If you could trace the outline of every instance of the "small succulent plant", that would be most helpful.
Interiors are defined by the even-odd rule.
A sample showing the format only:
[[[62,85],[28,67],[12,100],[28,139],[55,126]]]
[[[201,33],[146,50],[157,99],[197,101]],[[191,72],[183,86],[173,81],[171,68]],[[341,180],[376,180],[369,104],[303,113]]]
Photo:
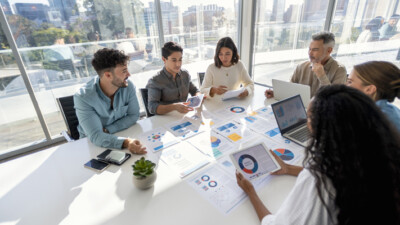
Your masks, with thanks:
[[[137,177],[142,179],[145,178],[153,173],[155,168],[156,164],[149,160],[145,160],[145,159],[146,158],[142,157],[133,164],[135,165],[132,165],[133,171],[133,175]]]

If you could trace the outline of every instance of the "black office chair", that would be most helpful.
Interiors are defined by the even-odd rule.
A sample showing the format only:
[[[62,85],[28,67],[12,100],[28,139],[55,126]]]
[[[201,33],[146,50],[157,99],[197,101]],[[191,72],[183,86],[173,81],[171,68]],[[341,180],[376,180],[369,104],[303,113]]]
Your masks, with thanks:
[[[79,123],[78,119],[75,112],[73,96],[65,96],[67,97],[63,97],[57,98],[57,102],[59,106],[60,110],[63,116],[63,118],[67,128],[67,133],[63,132],[64,137],[68,140],[66,141],[71,141],[78,140],[79,138],[79,133],[77,127]]]
[[[199,86],[200,88],[202,84],[204,79],[205,73],[206,72],[198,72],[197,74]]]
[[[154,114],[150,113],[150,112],[148,108],[148,89],[146,88],[140,88],[140,92],[142,97],[143,104],[144,104],[146,112],[146,115],[148,118],[154,116]]]

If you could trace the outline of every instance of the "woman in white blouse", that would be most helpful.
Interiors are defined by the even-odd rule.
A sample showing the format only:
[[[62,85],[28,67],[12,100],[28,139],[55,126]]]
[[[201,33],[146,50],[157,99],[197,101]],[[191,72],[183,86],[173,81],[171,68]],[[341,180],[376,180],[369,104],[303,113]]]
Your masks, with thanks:
[[[230,37],[224,37],[218,41],[214,58],[214,63],[209,66],[205,74],[205,78],[201,87],[201,92],[208,96],[213,97],[215,94],[220,95],[224,94],[227,90],[236,90],[243,86],[245,90],[238,97],[245,97],[252,93],[254,89],[254,83],[251,79],[244,65],[239,59],[238,51],[233,41]]]
[[[320,225],[329,224],[400,224],[400,143],[399,136],[381,111],[369,97],[357,90],[341,85],[333,85],[320,88],[310,105],[308,109],[308,127],[311,132],[311,141],[306,149],[305,168],[285,164],[278,156],[274,155],[283,168],[275,174],[283,174],[298,175],[297,181],[291,192],[276,213],[272,214],[261,201],[250,182],[239,173],[236,174],[238,184],[248,195],[262,224],[316,224]]]

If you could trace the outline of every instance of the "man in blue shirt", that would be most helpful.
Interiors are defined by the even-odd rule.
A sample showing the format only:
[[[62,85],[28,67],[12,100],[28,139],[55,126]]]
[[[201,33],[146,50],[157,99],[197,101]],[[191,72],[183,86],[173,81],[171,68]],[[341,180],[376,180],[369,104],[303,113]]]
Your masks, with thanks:
[[[91,142],[99,146],[103,147],[120,149],[126,148],[131,152],[135,154],[145,154],[146,152],[140,141],[134,139],[123,137],[118,137],[112,134],[129,127],[136,123],[139,117],[139,107],[134,84],[129,80],[130,74],[127,67],[129,57],[122,52],[114,49],[105,48],[95,52],[92,64],[99,76],[94,78],[82,87],[74,96],[74,104],[79,122],[78,129],[81,138],[87,136]]]

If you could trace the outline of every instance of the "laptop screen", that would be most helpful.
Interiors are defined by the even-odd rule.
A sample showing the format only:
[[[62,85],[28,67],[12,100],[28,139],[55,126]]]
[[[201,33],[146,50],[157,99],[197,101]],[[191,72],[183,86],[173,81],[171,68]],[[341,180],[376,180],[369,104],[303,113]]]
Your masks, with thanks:
[[[307,122],[307,116],[300,95],[295,96],[291,97],[278,102],[271,105],[277,122],[280,130],[282,134],[290,130],[303,124]]]

